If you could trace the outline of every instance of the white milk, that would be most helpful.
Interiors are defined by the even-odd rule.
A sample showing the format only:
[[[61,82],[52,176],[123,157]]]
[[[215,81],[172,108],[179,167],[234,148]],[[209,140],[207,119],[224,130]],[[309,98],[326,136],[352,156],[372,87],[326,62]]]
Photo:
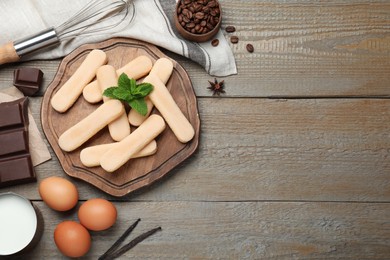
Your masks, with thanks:
[[[0,195],[0,256],[13,254],[20,251],[28,245],[33,238],[37,228],[37,216],[31,203],[26,199],[14,193],[5,193]]]

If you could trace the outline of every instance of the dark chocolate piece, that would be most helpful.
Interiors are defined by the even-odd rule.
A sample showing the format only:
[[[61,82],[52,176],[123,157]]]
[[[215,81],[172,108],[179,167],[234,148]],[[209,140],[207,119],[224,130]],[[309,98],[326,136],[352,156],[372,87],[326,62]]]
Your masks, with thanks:
[[[29,151],[28,134],[28,127],[29,123],[28,116],[28,101],[27,97],[10,102],[0,103],[0,187],[36,181],[36,179]]]
[[[25,154],[23,155],[15,156],[11,156],[0,160],[0,187],[10,186],[13,185],[26,183],[36,181],[35,173],[34,172],[30,154]]]
[[[14,129],[16,130],[8,131],[0,131],[0,156],[21,152],[24,153],[28,153],[29,149],[28,144],[28,138],[27,133],[28,132],[23,129]]]
[[[39,90],[41,86],[43,78],[43,72],[40,70],[36,68],[19,68],[21,69],[16,69],[14,72],[14,86],[16,87],[27,96],[31,96],[37,93]]]
[[[15,100],[16,101],[0,103],[1,108],[0,113],[0,129],[6,128],[21,127],[22,127],[27,124],[28,126],[28,117],[27,115],[28,99],[26,98],[23,99]]]

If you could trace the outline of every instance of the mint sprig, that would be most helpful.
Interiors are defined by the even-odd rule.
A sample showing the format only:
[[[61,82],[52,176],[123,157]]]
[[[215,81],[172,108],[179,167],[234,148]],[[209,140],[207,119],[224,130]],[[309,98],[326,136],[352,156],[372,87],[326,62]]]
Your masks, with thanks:
[[[118,86],[108,87],[103,93],[103,95],[113,99],[117,99],[125,102],[129,104],[131,108],[136,110],[139,113],[144,116],[147,114],[147,107],[146,103],[144,99],[148,94],[150,94],[153,89],[153,85],[149,83],[145,83],[137,84],[136,80],[128,77],[124,72],[118,77]]]

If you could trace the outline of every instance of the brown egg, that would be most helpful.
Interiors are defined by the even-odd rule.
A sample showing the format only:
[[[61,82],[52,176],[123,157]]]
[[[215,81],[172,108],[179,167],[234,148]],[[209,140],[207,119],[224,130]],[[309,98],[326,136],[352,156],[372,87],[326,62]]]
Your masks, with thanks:
[[[52,176],[54,177],[49,177],[40,182],[39,188],[39,192],[41,197],[46,204],[51,208],[58,211],[66,211],[72,209],[77,204],[78,200],[78,193],[75,185],[69,181],[61,177]]]
[[[117,211],[114,205],[110,202],[104,199],[95,198],[97,199],[91,199],[82,204],[79,209],[78,213],[78,217],[81,224],[85,227],[90,230],[97,231],[101,231],[110,228],[116,221],[117,215]]]
[[[91,238],[89,233],[87,229],[80,224],[76,222],[72,221],[65,221],[59,224],[58,224],[54,232],[54,237],[55,243],[60,252],[66,256],[71,257],[80,257],[84,255],[89,251],[91,244]]]

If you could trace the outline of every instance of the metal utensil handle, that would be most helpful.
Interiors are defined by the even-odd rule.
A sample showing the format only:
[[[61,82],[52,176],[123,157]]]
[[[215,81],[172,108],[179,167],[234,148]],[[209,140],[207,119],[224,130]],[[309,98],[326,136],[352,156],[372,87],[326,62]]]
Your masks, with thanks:
[[[14,47],[16,52],[20,57],[24,55],[32,52],[39,49],[47,47],[54,44],[59,43],[59,40],[56,32],[54,28],[52,27],[51,27],[35,34],[21,39],[14,42]]]
[[[43,48],[59,43],[59,39],[55,30],[53,27],[51,27],[33,35],[23,38],[12,43],[12,42],[6,44],[0,47],[0,65],[3,64],[19,61],[22,56],[26,54],[30,53],[36,50]]]

